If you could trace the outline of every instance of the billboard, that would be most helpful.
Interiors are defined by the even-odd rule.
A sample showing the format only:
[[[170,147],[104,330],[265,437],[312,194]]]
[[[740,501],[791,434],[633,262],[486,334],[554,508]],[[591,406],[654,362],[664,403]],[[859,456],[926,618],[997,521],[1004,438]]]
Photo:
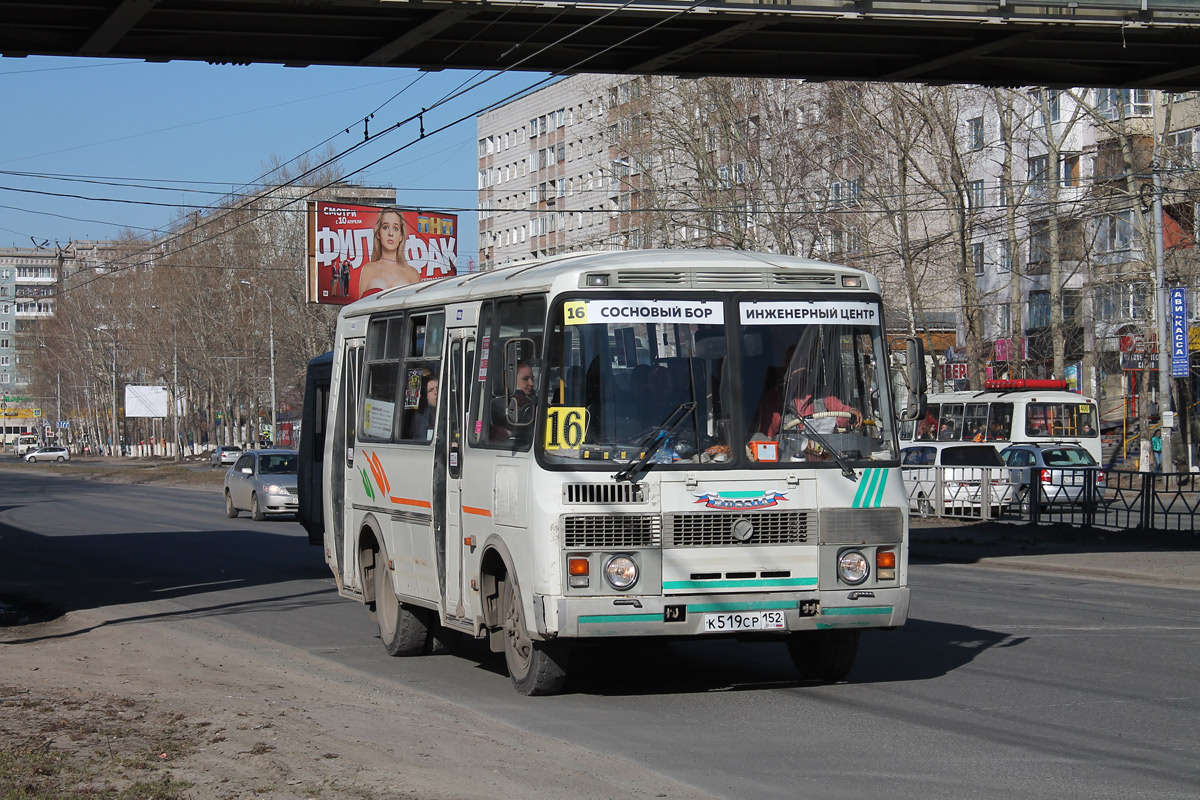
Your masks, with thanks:
[[[405,209],[393,206],[381,207],[311,200],[307,205],[306,224],[307,256],[307,298],[309,302],[343,305],[388,288],[455,275],[457,264],[457,216],[453,214]]]
[[[167,386],[125,385],[125,417],[129,418],[138,417],[166,417],[168,408]]]

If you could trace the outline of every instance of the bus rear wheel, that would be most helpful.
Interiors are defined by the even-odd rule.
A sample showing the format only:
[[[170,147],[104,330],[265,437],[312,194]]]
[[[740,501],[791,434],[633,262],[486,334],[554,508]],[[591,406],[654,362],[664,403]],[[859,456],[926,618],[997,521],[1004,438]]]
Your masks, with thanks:
[[[831,682],[841,681],[849,674],[856,658],[860,632],[856,630],[827,630],[823,631],[809,631],[793,633],[788,639],[787,648],[794,665],[803,678]]]
[[[415,609],[401,603],[396,595],[387,566],[386,555],[382,551],[376,554],[376,563],[373,569],[376,615],[380,638],[388,654],[394,656],[416,656],[424,653],[429,632],[423,609]]]
[[[569,651],[562,643],[533,640],[528,634],[523,618],[522,606],[512,577],[503,581],[501,588],[501,607],[503,616],[504,642],[504,654],[511,680],[518,691],[527,696],[556,694],[561,691],[566,679]]]

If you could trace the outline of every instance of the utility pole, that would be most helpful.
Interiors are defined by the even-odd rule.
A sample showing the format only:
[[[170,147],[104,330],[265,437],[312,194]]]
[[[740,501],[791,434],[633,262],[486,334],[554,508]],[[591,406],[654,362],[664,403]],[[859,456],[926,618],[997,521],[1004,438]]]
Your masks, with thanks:
[[[1165,474],[1173,471],[1173,453],[1171,433],[1174,427],[1174,416],[1171,397],[1171,385],[1168,343],[1167,295],[1164,272],[1164,249],[1162,219],[1163,215],[1162,194],[1162,180],[1157,154],[1152,166],[1153,172],[1153,188],[1152,223],[1155,266],[1155,296],[1158,380],[1158,403],[1162,429],[1161,442],[1162,469]],[[1159,135],[1156,131],[1155,146],[1157,151]]]
[[[277,410],[275,371],[275,350],[273,332],[273,303],[270,293],[264,289],[246,280],[240,280],[240,283],[261,291],[268,300],[269,312],[269,335],[270,369],[271,419],[271,441],[273,447],[278,446]]]
[[[179,432],[178,407],[179,403],[178,390],[178,347],[177,320],[173,318],[173,379],[170,397],[171,406],[170,413],[173,426],[175,461],[181,461],[181,443]],[[155,305],[150,305],[153,310],[163,311],[162,307]]]
[[[181,441],[179,433],[179,423],[178,372],[177,321],[173,321],[174,342],[173,355],[173,367],[172,404],[171,411],[173,422],[173,430],[175,449],[175,461],[181,461]]]
[[[111,419],[112,427],[110,447],[110,455],[115,455],[120,445],[120,438],[117,425],[117,345],[115,332],[107,329],[98,327],[93,330],[112,336],[112,372]]]

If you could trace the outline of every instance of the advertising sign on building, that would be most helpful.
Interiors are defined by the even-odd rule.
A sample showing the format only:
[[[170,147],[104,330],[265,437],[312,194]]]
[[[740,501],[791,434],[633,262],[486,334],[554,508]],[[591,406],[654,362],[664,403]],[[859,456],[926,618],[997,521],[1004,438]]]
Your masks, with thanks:
[[[314,201],[308,204],[306,219],[307,261],[307,298],[309,302],[342,305],[393,287],[455,275],[457,263],[457,215],[447,213]]]
[[[1183,287],[1170,288],[1168,297],[1170,332],[1171,364],[1171,377],[1187,377],[1189,373],[1189,343],[1187,313],[1187,290]]]
[[[950,363],[941,365],[942,374],[943,380],[947,381],[968,379],[969,375],[968,363]]]

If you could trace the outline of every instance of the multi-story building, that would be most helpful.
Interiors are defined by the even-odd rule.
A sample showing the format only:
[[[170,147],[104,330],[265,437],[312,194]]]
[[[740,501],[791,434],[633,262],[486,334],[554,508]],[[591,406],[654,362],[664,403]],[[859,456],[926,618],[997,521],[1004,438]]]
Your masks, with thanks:
[[[477,121],[478,141],[479,240],[480,266],[485,269],[511,262],[573,250],[598,248],[609,244],[610,231],[607,195],[608,145],[603,136],[605,111],[604,90],[617,78],[608,76],[582,75],[568,78],[481,115]]]

